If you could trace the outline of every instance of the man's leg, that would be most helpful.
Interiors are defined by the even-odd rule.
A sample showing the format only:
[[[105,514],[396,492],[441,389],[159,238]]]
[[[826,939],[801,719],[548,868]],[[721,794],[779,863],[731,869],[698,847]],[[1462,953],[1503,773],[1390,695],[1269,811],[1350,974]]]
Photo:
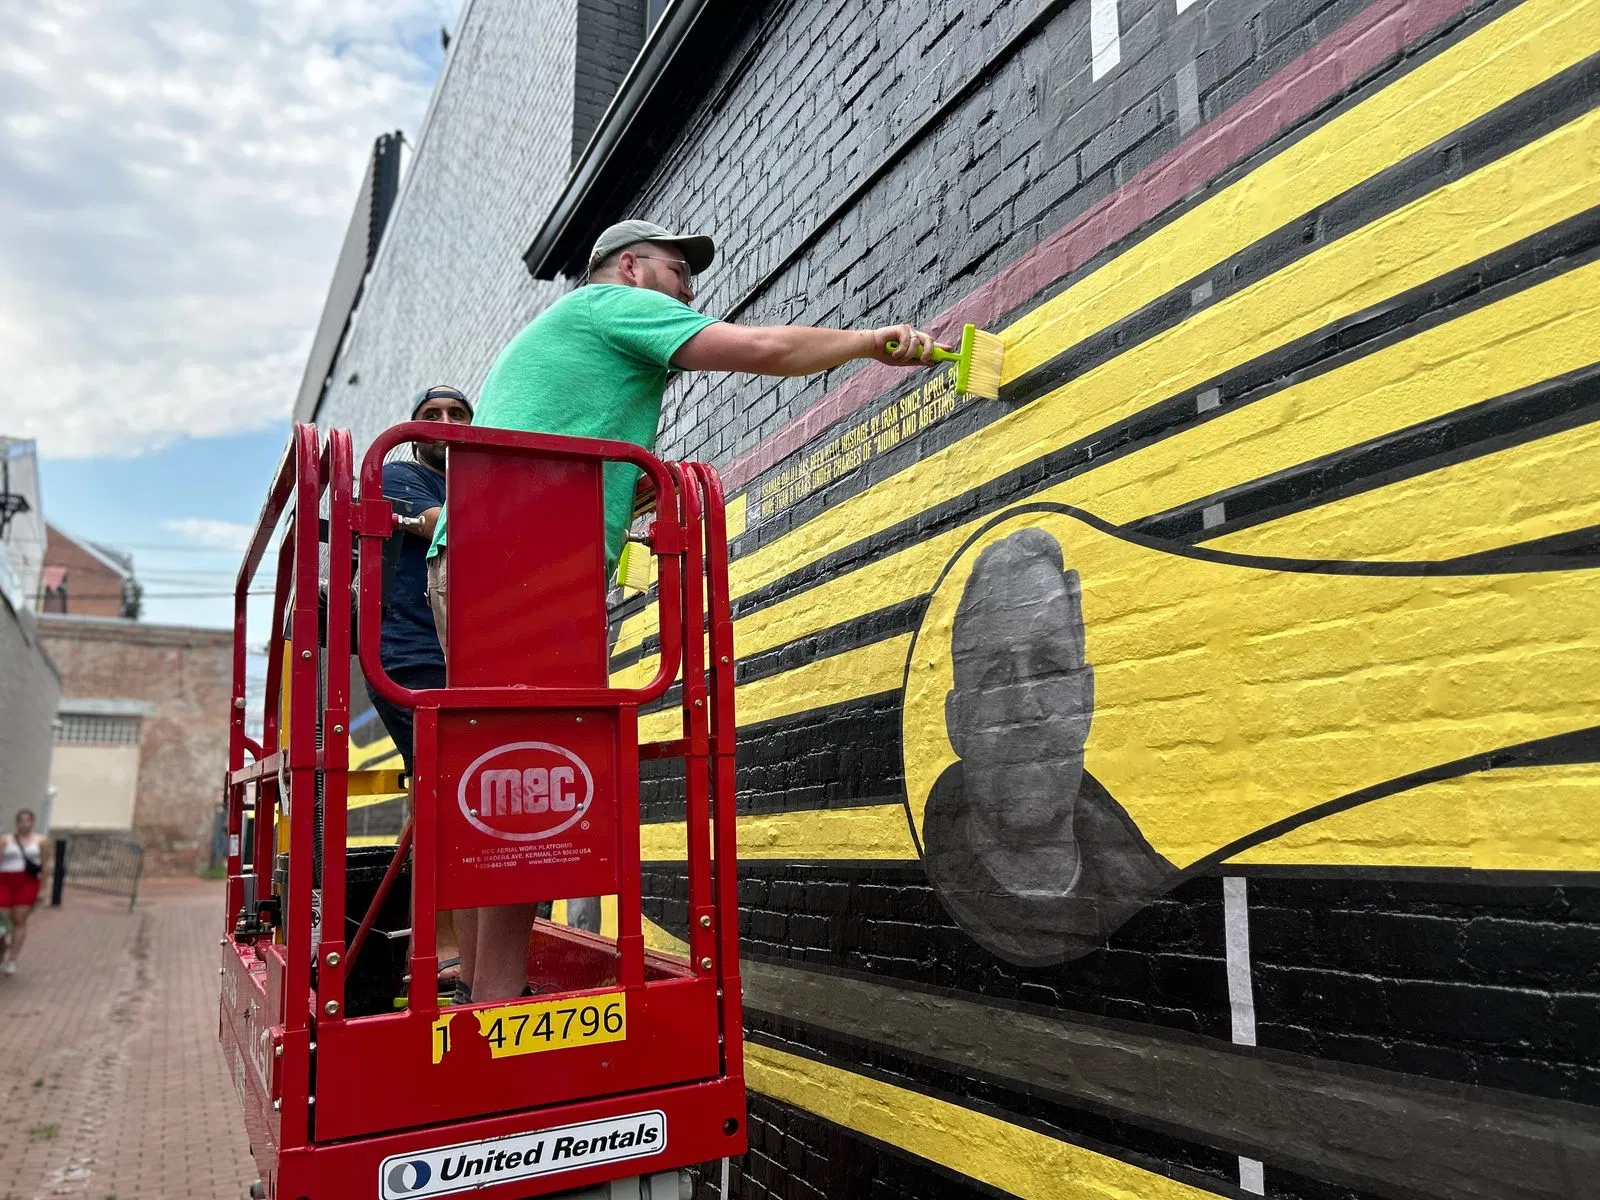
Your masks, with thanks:
[[[520,996],[527,985],[526,963],[530,936],[538,907],[536,903],[479,908],[477,915],[477,949],[472,978],[472,997],[474,1002],[510,999]]]
[[[447,609],[446,594],[447,582],[446,551],[441,549],[437,555],[427,560],[427,593],[441,647],[447,651]]]

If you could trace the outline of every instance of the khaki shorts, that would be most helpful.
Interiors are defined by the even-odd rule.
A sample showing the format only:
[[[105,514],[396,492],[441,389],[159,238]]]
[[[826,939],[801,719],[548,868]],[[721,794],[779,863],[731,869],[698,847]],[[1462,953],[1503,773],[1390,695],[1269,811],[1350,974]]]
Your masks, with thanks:
[[[446,648],[446,616],[447,612],[445,551],[441,550],[439,554],[427,560],[427,595],[434,617],[441,648]]]

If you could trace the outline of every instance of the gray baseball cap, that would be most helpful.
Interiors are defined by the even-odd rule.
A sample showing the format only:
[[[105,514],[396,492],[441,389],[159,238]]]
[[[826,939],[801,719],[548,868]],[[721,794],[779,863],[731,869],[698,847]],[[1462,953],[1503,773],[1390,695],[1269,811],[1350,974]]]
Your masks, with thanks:
[[[608,256],[628,246],[641,242],[661,243],[675,246],[680,249],[693,273],[704,272],[714,260],[715,246],[712,238],[705,235],[685,235],[675,234],[652,222],[641,220],[629,220],[609,226],[598,238],[589,257],[589,265],[591,269]]]

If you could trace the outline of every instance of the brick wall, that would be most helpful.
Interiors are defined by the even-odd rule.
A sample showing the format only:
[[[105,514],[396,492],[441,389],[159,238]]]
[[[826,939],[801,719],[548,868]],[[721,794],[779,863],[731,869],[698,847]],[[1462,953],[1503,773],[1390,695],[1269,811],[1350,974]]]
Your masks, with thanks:
[[[643,44],[646,20],[645,0],[578,0],[576,14],[572,146],[574,162],[580,156]]]
[[[227,760],[227,720],[230,709],[231,637],[230,632],[48,615],[40,619],[40,637],[61,670],[63,693],[72,697],[147,701],[156,710],[143,721],[137,793],[134,810],[134,836],[145,848],[145,870],[156,874],[197,872],[209,863],[214,810],[220,801],[221,772]]]
[[[1600,6],[1590,0],[1098,0],[1035,4],[932,0],[902,29],[859,0],[777,0],[761,6],[694,113],[656,114],[678,133],[648,185],[616,209],[717,235],[722,250],[696,304],[746,322],[978,324],[1003,335],[1007,360],[998,401],[955,396],[944,373],[849,367],[810,380],[686,377],[667,395],[662,451],[716,462],[731,486],[741,731],[737,757],[751,1152],[728,1172],[734,1196],[1574,1196],[1600,1163],[1592,1116],[1600,1095],[1600,846],[1591,817],[1600,783],[1595,589],[1600,223],[1592,216]],[[455,365],[473,379],[545,292],[503,270],[543,221],[572,114],[550,112],[489,152],[433,125],[397,222],[415,274],[445,272],[451,245],[481,236],[461,262],[487,264],[475,300],[424,313],[397,300],[398,264],[369,302],[361,370]],[[645,907],[659,938],[685,932],[678,779],[656,763],[644,778]],[[456,57],[435,106],[469,131],[511,86],[491,62],[467,76]],[[614,670],[653,669],[653,606],[634,601],[620,613]],[[425,191],[428,165],[483,156],[482,192]],[[518,5],[476,2],[480,31],[545,37]],[[384,407],[345,391],[329,418],[370,430]],[[673,736],[664,704],[642,717],[645,736]],[[514,178],[493,168],[515,152],[538,164]],[[712,1164],[698,1194],[722,1191]]]
[[[65,573],[61,588],[52,589],[64,593],[64,605],[55,595],[47,598],[49,611],[69,612],[79,616],[116,618],[125,615],[124,575],[100,557],[61,531],[50,526],[43,562],[45,569],[57,568]]]
[[[354,430],[358,453],[376,432],[407,417],[416,394],[435,383],[449,383],[473,394],[509,337],[564,291],[564,285],[534,282],[519,258],[530,231],[553,200],[572,163],[575,0],[483,0],[466,8],[407,173],[351,332],[329,382],[318,421]]]

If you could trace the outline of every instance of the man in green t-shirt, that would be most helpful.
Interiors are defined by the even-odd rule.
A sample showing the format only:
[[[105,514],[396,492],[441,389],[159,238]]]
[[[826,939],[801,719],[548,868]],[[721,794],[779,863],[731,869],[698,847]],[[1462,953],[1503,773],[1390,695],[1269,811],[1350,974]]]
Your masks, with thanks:
[[[909,368],[930,362],[935,339],[906,323],[856,331],[796,326],[741,326],[718,321],[691,308],[695,276],[711,266],[715,245],[707,235],[676,235],[651,222],[635,220],[613,225],[600,235],[589,258],[588,284],[564,296],[523,329],[500,354],[480,388],[475,425],[616,440],[654,449],[664,390],[674,371],[722,371],[800,377],[862,358]],[[524,959],[534,905],[480,910],[471,995],[479,1001],[516,997],[525,988]],[[607,464],[604,479],[607,571],[614,569],[630,522],[637,470],[624,464]],[[444,599],[447,577],[447,511],[440,516],[429,553],[429,592],[442,642],[447,638]]]

